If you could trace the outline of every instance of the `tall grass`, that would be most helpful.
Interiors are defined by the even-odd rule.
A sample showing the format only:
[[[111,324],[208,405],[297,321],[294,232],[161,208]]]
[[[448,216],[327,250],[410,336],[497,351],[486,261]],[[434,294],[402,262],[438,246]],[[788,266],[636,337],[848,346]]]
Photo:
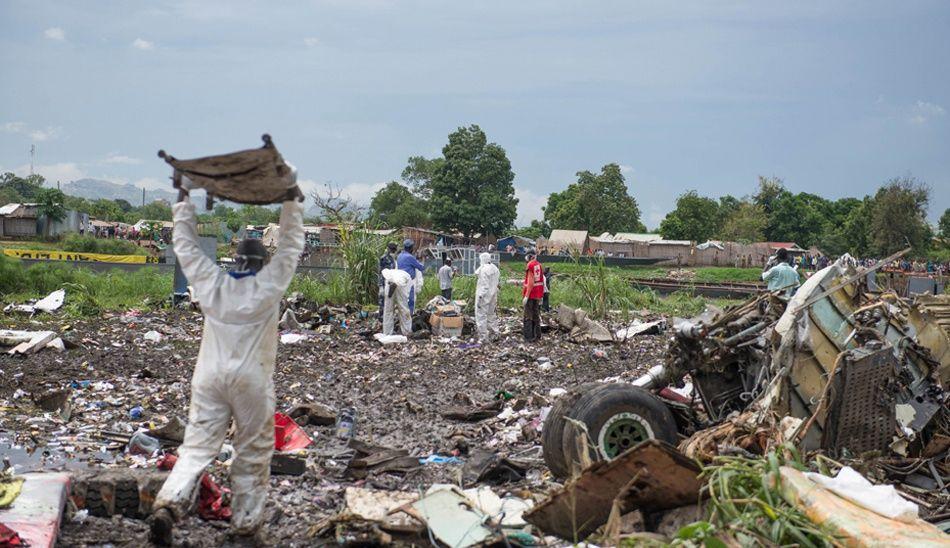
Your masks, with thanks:
[[[63,239],[61,248],[65,251],[106,254],[121,255],[146,255],[149,253],[145,249],[131,242],[123,240],[97,238],[90,236],[81,236],[75,233],[70,233]]]
[[[385,248],[385,238],[357,227],[348,227],[345,223],[341,225],[339,243],[344,268],[343,275],[343,280],[345,284],[345,292],[348,301],[362,304],[378,302],[378,261]]]
[[[67,296],[64,308],[67,314],[75,316],[90,316],[106,310],[122,310],[132,308],[147,308],[161,306],[172,292],[172,275],[148,267],[130,272],[116,269],[105,273],[98,273],[66,263],[39,263],[28,267],[19,261],[0,255],[0,296],[7,302],[19,302],[29,299],[42,297],[57,289],[66,289]]]

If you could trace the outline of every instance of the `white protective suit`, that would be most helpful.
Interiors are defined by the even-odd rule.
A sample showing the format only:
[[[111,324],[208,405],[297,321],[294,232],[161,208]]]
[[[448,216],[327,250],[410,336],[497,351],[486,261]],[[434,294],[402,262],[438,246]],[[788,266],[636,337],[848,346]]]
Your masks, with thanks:
[[[251,534],[261,525],[268,488],[271,458],[274,448],[274,423],[275,401],[273,375],[276,353],[280,302],[293,277],[304,243],[302,204],[296,201],[284,201],[281,209],[279,247],[271,259],[257,274],[236,278],[223,271],[200,250],[198,243],[195,206],[186,200],[173,205],[174,228],[173,247],[182,269],[197,295],[204,317],[203,336],[191,384],[191,400],[188,423],[177,463],[156,498],[154,508],[168,507],[179,520],[187,511],[195,497],[197,480],[219,452],[233,417],[236,428],[233,441],[235,455],[230,472],[233,496],[231,526],[238,534]]]
[[[409,297],[410,289],[413,285],[413,281],[408,273],[398,269],[385,269],[381,272],[385,282],[384,292],[383,329],[383,335],[392,335],[394,331],[395,315],[398,311],[401,335],[408,336],[412,333],[412,321],[409,306]],[[394,285],[395,291],[391,299],[389,296],[389,288]]]
[[[477,279],[475,302],[475,316],[476,326],[479,338],[483,340],[488,339],[490,333],[493,337],[498,333],[498,324],[496,312],[500,273],[498,267],[491,262],[491,254],[483,253],[479,255],[480,265],[475,272]]]

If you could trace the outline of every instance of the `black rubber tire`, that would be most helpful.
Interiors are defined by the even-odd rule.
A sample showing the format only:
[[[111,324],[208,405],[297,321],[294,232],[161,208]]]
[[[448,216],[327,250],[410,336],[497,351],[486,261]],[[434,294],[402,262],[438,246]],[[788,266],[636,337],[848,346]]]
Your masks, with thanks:
[[[675,446],[678,440],[678,432],[675,418],[669,408],[658,398],[646,390],[626,383],[611,383],[588,392],[575,403],[568,416],[586,425],[590,437],[594,444],[601,444],[601,431],[613,417],[623,413],[631,414],[640,422],[648,427],[648,433],[652,439],[659,439]],[[576,446],[575,426],[566,424],[562,440],[562,450],[565,464],[569,474],[572,463],[581,461]],[[595,461],[602,459],[601,452],[590,446],[590,460]]]
[[[120,514],[128,518],[135,518],[139,517],[139,509],[140,503],[138,485],[136,480],[130,478],[117,480],[115,486],[115,514]]]
[[[102,495],[100,482],[94,481],[90,481],[87,485],[87,490],[85,496],[85,507],[91,516],[106,518],[111,517],[111,513],[107,507]]]
[[[566,422],[564,418],[570,411],[579,399],[593,389],[604,386],[604,383],[585,383],[569,390],[555,401],[543,425],[541,437],[543,458],[553,475],[558,478],[566,478],[569,473],[568,461],[565,460],[562,443],[564,429]]]

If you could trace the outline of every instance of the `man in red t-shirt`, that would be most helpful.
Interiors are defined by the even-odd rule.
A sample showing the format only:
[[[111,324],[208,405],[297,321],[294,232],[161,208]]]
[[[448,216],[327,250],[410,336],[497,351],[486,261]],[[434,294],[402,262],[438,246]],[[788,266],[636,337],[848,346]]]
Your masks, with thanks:
[[[523,304],[524,308],[523,327],[523,334],[526,341],[531,342],[539,340],[541,335],[541,326],[540,313],[541,303],[544,293],[544,278],[543,267],[536,257],[536,252],[532,249],[526,252],[526,259],[527,263],[523,291]]]

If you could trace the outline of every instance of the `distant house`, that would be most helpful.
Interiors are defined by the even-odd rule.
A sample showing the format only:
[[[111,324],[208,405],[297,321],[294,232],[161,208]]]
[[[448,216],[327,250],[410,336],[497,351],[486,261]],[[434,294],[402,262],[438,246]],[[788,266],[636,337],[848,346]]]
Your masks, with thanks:
[[[536,247],[536,241],[516,235],[513,235],[497,240],[496,247],[499,252],[505,252],[510,247],[514,252],[523,253],[528,247]]]
[[[548,238],[539,239],[538,243],[539,247],[546,249],[550,254],[567,253],[586,253],[589,248],[590,243],[587,231],[574,230],[554,229]]]
[[[87,229],[90,225],[89,215],[72,210],[67,210],[64,218],[59,221],[53,221],[47,230],[47,219],[38,212],[38,203],[11,203],[0,207],[0,236],[7,238],[29,238],[41,235],[56,236],[68,232],[76,232]]]
[[[37,222],[38,214],[37,210],[38,204],[32,203],[11,203],[0,207],[0,236],[7,238],[28,238],[37,236]]]

